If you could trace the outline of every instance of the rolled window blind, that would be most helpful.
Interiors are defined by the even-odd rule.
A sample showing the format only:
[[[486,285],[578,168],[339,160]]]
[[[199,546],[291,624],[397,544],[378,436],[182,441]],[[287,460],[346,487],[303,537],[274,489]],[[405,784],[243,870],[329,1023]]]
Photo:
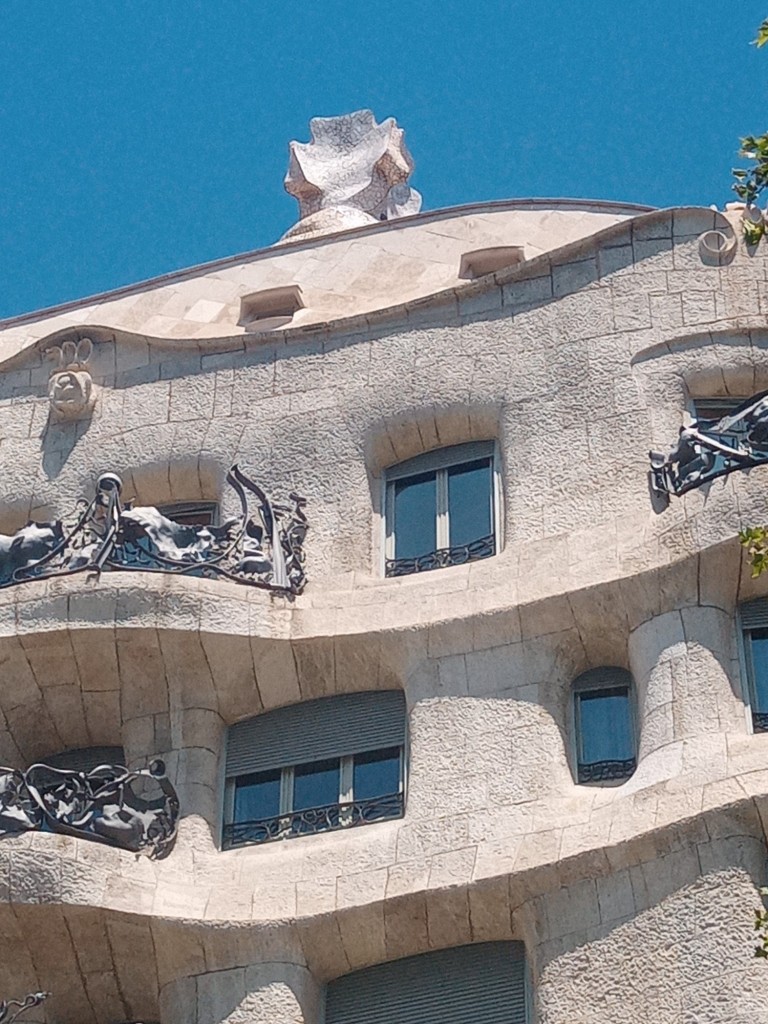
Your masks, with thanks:
[[[282,708],[233,725],[228,734],[226,774],[230,777],[401,745],[405,742],[405,699],[402,691],[376,691],[326,697]]]
[[[467,1024],[472,1021],[487,1024],[527,1024],[527,1008],[524,945],[518,942],[493,942],[460,947],[402,959],[352,973],[329,983],[326,992],[326,1024]]]
[[[744,629],[749,629],[768,628],[768,599],[762,598],[743,603],[740,607],[739,611],[741,623]]]
[[[418,455],[413,458],[388,468],[385,473],[388,481],[400,479],[429,470],[437,470],[483,458],[490,458],[494,453],[494,440],[470,442],[437,449]]]

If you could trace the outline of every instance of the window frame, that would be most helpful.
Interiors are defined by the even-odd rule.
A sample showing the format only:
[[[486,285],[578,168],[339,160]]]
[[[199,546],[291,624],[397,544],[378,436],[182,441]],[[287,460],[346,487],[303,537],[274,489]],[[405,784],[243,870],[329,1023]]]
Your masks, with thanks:
[[[199,500],[168,502],[157,505],[157,511],[170,520],[182,526],[219,526],[220,509],[218,500]],[[203,515],[210,515],[210,523],[200,524],[190,523],[184,520],[180,522],[174,517],[179,515],[186,516],[198,514]]]
[[[741,670],[742,696],[748,732],[752,734],[768,733],[768,710],[759,712],[756,708],[755,674],[751,640],[751,632],[762,629],[768,629],[768,621],[765,626],[756,625],[750,626],[745,624],[742,610],[743,604],[749,604],[753,602],[745,602],[737,608],[738,642],[737,646]],[[764,719],[760,728],[756,728],[756,718],[760,714]],[[768,598],[758,598],[754,601],[765,601],[768,614]]]
[[[456,467],[485,459],[490,459],[491,478],[490,499],[494,549],[491,557],[498,555],[503,547],[502,527],[503,521],[503,494],[500,453],[496,439],[484,439],[439,447],[389,466],[383,471],[381,480],[382,536],[379,571],[383,578],[396,578],[451,566],[437,566],[408,573],[387,574],[387,564],[395,559],[396,537],[395,510],[395,484],[401,480],[432,472],[436,473],[435,552],[450,550],[450,516],[448,506],[448,471]]]
[[[293,824],[304,811],[320,808],[303,808],[296,811],[293,807],[295,770],[303,765],[320,764],[333,758],[324,757],[316,761],[286,765],[271,770],[280,772],[280,789],[278,813],[275,817],[281,821],[280,834],[259,840],[227,841],[225,835],[228,826],[249,823],[234,821],[236,782],[250,773],[224,777],[224,811],[222,823],[222,848],[226,850],[309,835],[323,834],[356,826],[367,822],[355,822],[352,816],[354,802],[354,761],[356,757],[391,749],[399,750],[398,779],[397,793],[382,796],[397,795],[400,799],[400,813],[378,819],[382,821],[395,820],[404,817],[407,770],[406,745],[404,741],[397,746],[387,747],[339,756],[339,798],[337,803],[323,806],[339,808],[339,825],[303,832],[293,830]],[[254,774],[265,774],[270,770],[266,770]]]
[[[626,669],[619,666],[601,666],[581,673],[571,684],[571,717],[572,721],[571,742],[574,770],[574,778],[577,785],[600,786],[620,786],[630,779],[638,769],[639,733],[634,681],[630,672]],[[612,762],[581,762],[581,756],[583,731],[581,724],[581,694],[612,690],[617,691],[626,691],[629,714],[629,724],[633,754],[632,758],[613,762],[617,764],[632,762],[632,769],[602,778],[582,778],[582,767],[603,764],[611,764]]]

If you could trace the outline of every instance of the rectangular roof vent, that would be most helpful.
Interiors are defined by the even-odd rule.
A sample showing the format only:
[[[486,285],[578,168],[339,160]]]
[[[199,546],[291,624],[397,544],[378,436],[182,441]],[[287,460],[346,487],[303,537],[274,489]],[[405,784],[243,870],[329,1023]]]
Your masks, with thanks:
[[[497,271],[515,266],[524,261],[524,246],[495,246],[466,252],[462,254],[459,272],[459,278],[474,279]]]
[[[305,306],[300,285],[296,284],[261,290],[241,297],[241,303],[239,324],[243,326],[250,325],[258,322],[259,329],[279,326],[290,321],[294,314]],[[271,323],[276,319],[281,323]],[[270,321],[268,325],[263,321]]]

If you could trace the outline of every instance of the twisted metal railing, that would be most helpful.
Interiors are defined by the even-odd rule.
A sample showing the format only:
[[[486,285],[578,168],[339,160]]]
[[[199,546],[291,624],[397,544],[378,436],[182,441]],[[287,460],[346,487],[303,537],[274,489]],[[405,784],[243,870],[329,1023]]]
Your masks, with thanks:
[[[584,764],[579,762],[578,769],[578,779],[579,783],[614,781],[625,779],[630,777],[636,769],[636,760],[635,757],[623,760],[607,760]]]
[[[466,544],[436,550],[414,558],[395,558],[386,560],[385,573],[386,577],[396,577],[464,563],[493,556],[496,550],[495,543],[495,536],[491,534]]]
[[[50,994],[46,992],[29,993],[23,1000],[0,1000],[0,1024],[11,1024],[18,1019],[19,1016],[31,1009],[41,1005]]]
[[[59,769],[37,763],[25,771],[0,767],[0,838],[28,831],[48,831],[92,840],[156,858],[164,856],[170,849],[176,837],[179,805],[176,791],[165,774],[165,764],[158,758],[147,769],[129,770],[123,766],[101,765],[88,772]],[[158,795],[146,798],[136,792],[134,783],[151,784]]]
[[[351,827],[375,821],[402,817],[404,810],[404,794],[398,793],[373,798],[294,811],[264,819],[231,823],[223,827],[223,845],[226,849],[247,844],[253,844]]]
[[[106,472],[97,480],[95,498],[82,504],[81,510],[68,527],[60,520],[28,524],[12,535],[0,535],[0,587],[86,571],[138,571],[222,578],[282,593],[298,594],[305,584],[303,544],[309,524],[304,513],[305,499],[291,492],[290,505],[275,503],[234,464],[226,478],[240,502],[240,513],[217,526],[177,523],[153,506],[135,507],[121,501],[122,482],[116,474]]]

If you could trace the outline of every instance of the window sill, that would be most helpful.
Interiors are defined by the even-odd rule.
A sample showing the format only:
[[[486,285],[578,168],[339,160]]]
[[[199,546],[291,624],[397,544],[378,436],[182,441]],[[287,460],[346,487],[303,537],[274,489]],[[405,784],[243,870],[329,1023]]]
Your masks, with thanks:
[[[387,820],[402,818],[404,814],[404,794],[392,794],[372,799],[343,804],[336,804],[293,812],[266,819],[228,824],[223,828],[222,849],[226,850],[252,845],[345,829]]]

